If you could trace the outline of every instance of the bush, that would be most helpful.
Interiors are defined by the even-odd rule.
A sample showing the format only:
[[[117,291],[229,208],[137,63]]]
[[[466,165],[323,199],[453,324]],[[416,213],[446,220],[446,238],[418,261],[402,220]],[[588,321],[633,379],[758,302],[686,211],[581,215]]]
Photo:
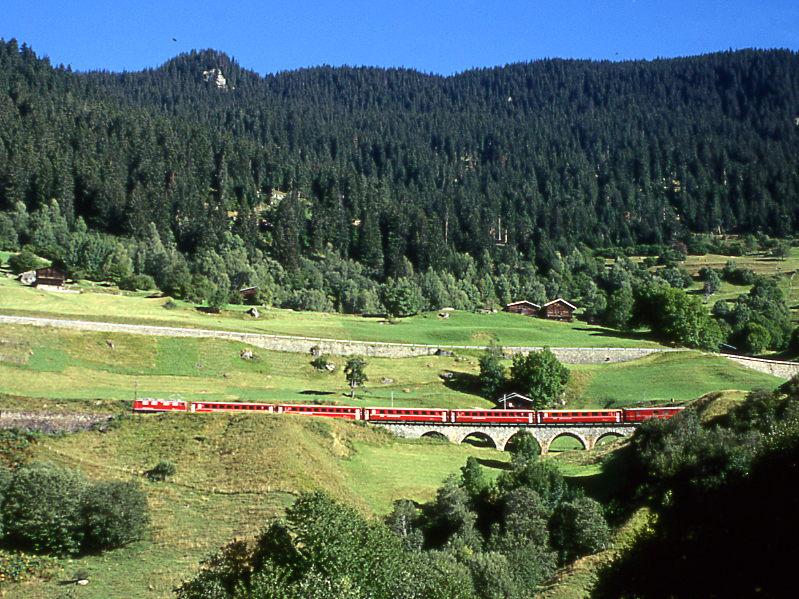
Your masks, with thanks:
[[[17,254],[10,257],[8,263],[10,268],[14,274],[18,274],[43,267],[45,262],[28,249],[24,249]]]
[[[142,274],[136,274],[123,278],[118,285],[120,289],[131,291],[142,290],[151,290],[157,288],[154,279],[150,275]]]
[[[311,365],[316,369],[322,371],[328,370],[328,365],[332,363],[328,354],[322,354],[317,356],[311,361]]]
[[[176,467],[174,463],[170,461],[162,461],[144,474],[152,481],[164,481],[168,477],[173,476],[176,472]]]
[[[741,332],[741,345],[744,350],[751,354],[761,354],[767,350],[771,343],[771,335],[766,327],[754,322],[748,322]]]
[[[85,495],[83,510],[86,526],[84,547],[91,550],[120,547],[143,537],[149,524],[148,507],[145,495],[136,482],[101,482],[90,487]]]
[[[32,453],[32,449],[36,439],[37,434],[17,429],[8,429],[4,430],[0,430],[0,466],[4,465],[12,468],[16,468],[28,461]]]
[[[553,548],[558,551],[562,562],[569,562],[579,557],[597,552],[607,547],[610,542],[610,529],[604,517],[601,504],[591,498],[579,497],[571,501],[562,503],[555,508],[551,521],[550,527]]]
[[[74,554],[79,552],[83,542],[84,532],[81,503],[86,489],[86,481],[77,473],[47,464],[35,464],[20,468],[14,474],[10,482],[3,505],[6,541],[14,547],[56,554]]]
[[[734,261],[728,261],[722,270],[721,275],[722,279],[732,284],[739,285],[750,285],[754,284],[756,277],[755,273],[751,269],[743,268],[739,268]]]

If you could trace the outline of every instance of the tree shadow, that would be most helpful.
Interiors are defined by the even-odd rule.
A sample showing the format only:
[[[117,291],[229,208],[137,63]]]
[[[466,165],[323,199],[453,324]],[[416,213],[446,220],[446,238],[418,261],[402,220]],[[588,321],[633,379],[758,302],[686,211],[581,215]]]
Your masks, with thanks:
[[[304,390],[299,392],[299,394],[305,395],[324,396],[335,395],[337,392],[329,391],[308,390]]]
[[[501,470],[510,470],[511,466],[509,462],[504,461],[496,459],[480,458],[476,458],[479,464],[485,467],[490,468]]]
[[[601,328],[574,327],[574,330],[586,332],[591,336],[621,338],[635,340],[652,341],[656,340],[652,333],[648,331],[644,332],[640,331],[621,331],[603,327]]]
[[[463,393],[477,395],[481,395],[480,390],[480,383],[478,375],[461,372],[453,372],[451,377],[443,381],[444,386],[449,389]]]

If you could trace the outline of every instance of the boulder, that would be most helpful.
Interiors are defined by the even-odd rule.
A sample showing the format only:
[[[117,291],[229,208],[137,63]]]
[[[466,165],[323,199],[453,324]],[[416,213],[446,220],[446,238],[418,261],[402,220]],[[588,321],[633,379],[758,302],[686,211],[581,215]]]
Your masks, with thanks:
[[[255,357],[252,351],[248,349],[245,349],[240,352],[240,358],[244,360],[251,360]]]
[[[27,271],[18,275],[17,277],[20,282],[25,285],[33,285],[36,280],[36,271]]]
[[[253,307],[248,310],[247,311],[246,313],[255,319],[257,319],[260,317],[260,313],[258,309],[255,307]]]

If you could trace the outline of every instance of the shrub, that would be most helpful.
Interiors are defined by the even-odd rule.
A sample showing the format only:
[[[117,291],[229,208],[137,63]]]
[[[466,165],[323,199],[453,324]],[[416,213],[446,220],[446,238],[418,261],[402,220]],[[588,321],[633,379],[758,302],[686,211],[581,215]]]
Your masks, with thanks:
[[[32,447],[36,438],[36,434],[16,429],[8,429],[6,430],[0,430],[0,466],[3,465],[13,468],[15,468],[27,462],[31,455],[32,451]]]
[[[741,344],[744,350],[751,354],[761,354],[768,349],[771,343],[771,333],[763,326],[754,322],[748,322],[741,332]]]
[[[173,476],[176,472],[176,467],[174,463],[170,461],[162,461],[144,474],[152,481],[164,481],[168,477]]]
[[[17,254],[10,257],[8,261],[9,266],[13,273],[17,274],[43,267],[46,263],[27,248]]]
[[[603,514],[601,504],[591,498],[579,497],[571,501],[562,503],[555,508],[551,521],[550,527],[553,547],[558,551],[563,562],[571,561],[579,557],[597,552],[607,547],[610,541],[610,530]]]
[[[99,483],[90,487],[85,495],[83,510],[86,525],[85,538],[85,548],[92,550],[120,547],[143,537],[149,523],[148,508],[145,495],[137,483],[113,481]]]
[[[81,501],[86,489],[86,482],[78,473],[46,464],[35,464],[17,469],[10,482],[3,506],[3,513],[5,525],[5,539],[14,547],[58,554],[71,554],[78,553],[82,545],[84,530],[82,523]]]
[[[316,369],[321,371],[324,370],[328,370],[328,365],[332,363],[328,354],[322,354],[317,356],[311,361],[311,365]]]
[[[136,274],[123,278],[118,285],[120,289],[131,291],[142,290],[149,290],[156,289],[156,284],[154,280],[150,275],[142,274]]]

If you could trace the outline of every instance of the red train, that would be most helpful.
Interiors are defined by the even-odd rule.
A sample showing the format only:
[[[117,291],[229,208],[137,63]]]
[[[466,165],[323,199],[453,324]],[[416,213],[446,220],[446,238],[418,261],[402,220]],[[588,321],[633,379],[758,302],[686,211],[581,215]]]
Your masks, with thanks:
[[[153,399],[141,399],[134,402],[133,412],[197,412],[201,413],[220,412],[260,412],[317,416],[373,422],[511,425],[564,425],[637,424],[649,418],[668,419],[681,411],[683,407],[659,407],[585,410],[499,410],[413,408],[359,407],[324,405],[273,404],[224,402],[193,402]]]

